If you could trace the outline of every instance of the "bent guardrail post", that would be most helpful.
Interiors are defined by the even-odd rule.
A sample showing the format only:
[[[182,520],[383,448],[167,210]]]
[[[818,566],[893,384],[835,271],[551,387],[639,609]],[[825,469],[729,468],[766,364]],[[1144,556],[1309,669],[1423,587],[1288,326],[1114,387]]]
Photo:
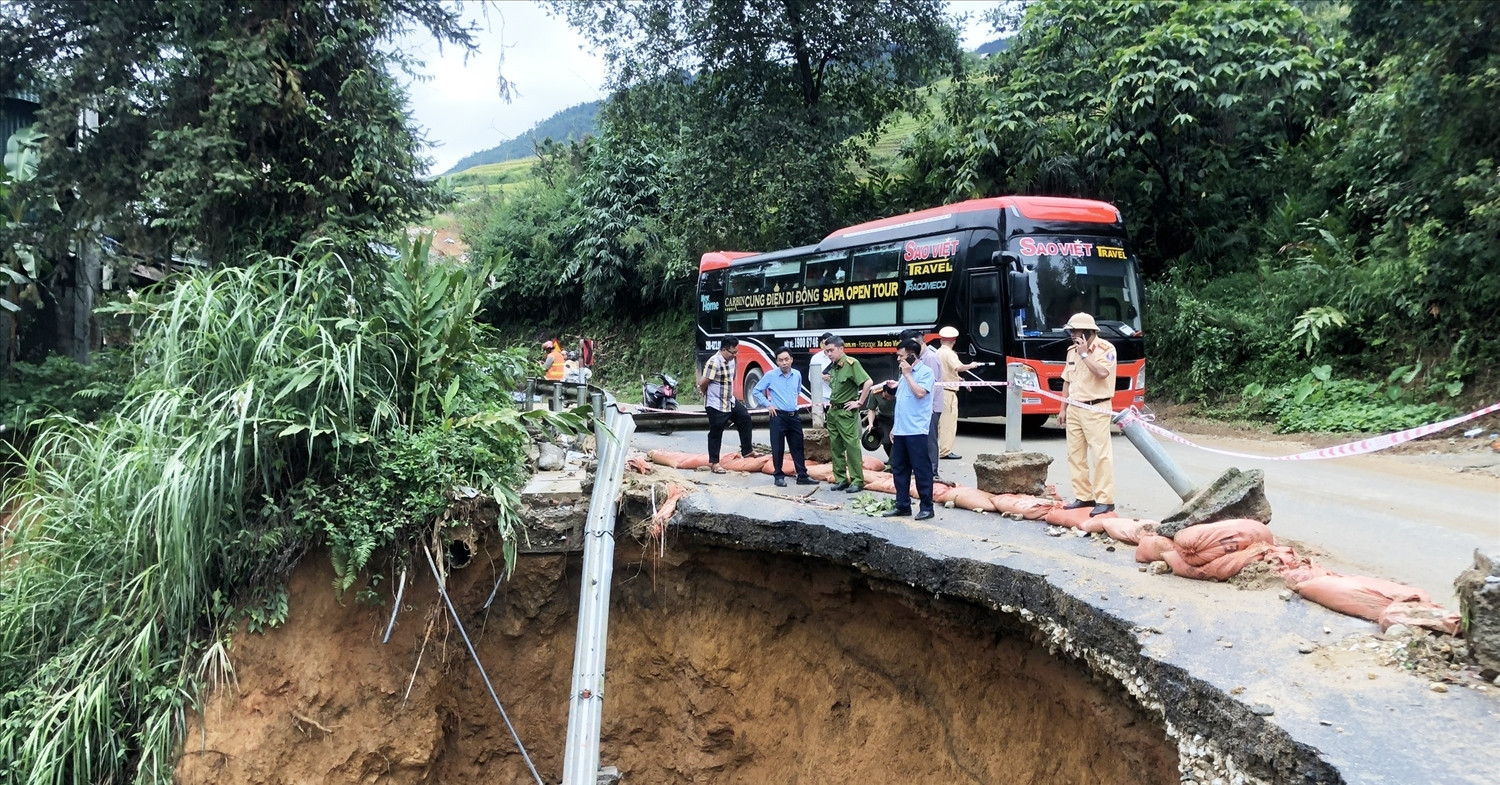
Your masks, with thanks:
[[[1137,449],[1151,466],[1159,473],[1177,495],[1185,501],[1191,498],[1198,490],[1198,486],[1162,448],[1161,446],[1140,421],[1134,409],[1128,409],[1115,414],[1111,421],[1119,425],[1127,438]]]

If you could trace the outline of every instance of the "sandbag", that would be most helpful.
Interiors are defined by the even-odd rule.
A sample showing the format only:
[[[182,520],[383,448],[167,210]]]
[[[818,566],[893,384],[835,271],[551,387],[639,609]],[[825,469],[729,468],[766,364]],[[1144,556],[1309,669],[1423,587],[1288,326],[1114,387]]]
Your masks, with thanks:
[[[992,495],[977,488],[956,487],[950,497],[955,507],[975,511],[994,511]]]
[[[886,466],[886,462],[879,458],[874,456],[866,455],[862,457],[862,464],[865,471],[883,472]]]
[[[1302,597],[1335,611],[1377,622],[1393,602],[1413,602],[1431,604],[1431,599],[1424,590],[1387,580],[1362,576],[1326,575],[1301,582],[1295,589]]]
[[[895,494],[895,481],[889,474],[881,473],[867,472],[864,488],[867,491],[889,494]]]
[[[1092,507],[1081,507],[1069,510],[1061,506],[1057,506],[1048,511],[1043,519],[1049,524],[1074,528],[1081,528],[1091,516]],[[1115,513],[1111,511],[1102,515],[1115,516]],[[1099,525],[1098,531],[1102,531],[1102,524]]]
[[[1247,548],[1229,552],[1217,558],[1202,564],[1193,564],[1184,557],[1179,550],[1169,550],[1162,553],[1162,557],[1177,576],[1199,580],[1225,581],[1239,573],[1250,562],[1257,560],[1267,546],[1263,543],[1255,543]]]
[[[1137,547],[1135,558],[1138,563],[1150,563],[1162,559],[1162,554],[1174,549],[1175,545],[1172,539],[1153,533],[1142,535]]]
[[[770,460],[769,456],[760,456],[752,458],[741,457],[737,452],[728,456],[721,457],[720,465],[724,468],[731,471],[751,473],[759,473]]]
[[[1432,603],[1412,602],[1392,602],[1381,614],[1378,621],[1383,631],[1395,624],[1400,624],[1410,627],[1422,627],[1449,635],[1457,635],[1461,619],[1459,614]]]
[[[1076,528],[1087,533],[1104,533],[1106,526],[1105,521],[1117,517],[1113,512],[1086,518],[1075,527]]]
[[[1264,523],[1248,519],[1234,519],[1194,525],[1181,530],[1174,538],[1176,552],[1186,563],[1198,566],[1205,565],[1227,554],[1247,549],[1254,544],[1275,545],[1275,537]]]
[[[996,511],[1006,514],[1018,516],[1028,520],[1043,520],[1051,510],[1061,506],[1061,504],[1053,500],[1022,494],[995,494],[992,498],[992,502]]]
[[[692,453],[662,450],[652,450],[647,453],[647,457],[654,463],[678,469],[695,469],[709,465],[706,453]]]
[[[833,469],[831,464],[825,463],[809,463],[807,466],[809,476],[817,481],[830,483],[834,482]]]
[[[1120,542],[1133,545],[1137,544],[1144,535],[1154,533],[1159,523],[1155,521],[1122,518],[1115,516],[1109,516],[1104,519],[1103,524],[1105,533],[1112,538]]]
[[[782,465],[782,475],[789,477],[796,477],[795,463],[789,452],[783,454]],[[772,475],[776,474],[776,467],[773,457],[768,457],[764,463],[761,470],[763,474]]]

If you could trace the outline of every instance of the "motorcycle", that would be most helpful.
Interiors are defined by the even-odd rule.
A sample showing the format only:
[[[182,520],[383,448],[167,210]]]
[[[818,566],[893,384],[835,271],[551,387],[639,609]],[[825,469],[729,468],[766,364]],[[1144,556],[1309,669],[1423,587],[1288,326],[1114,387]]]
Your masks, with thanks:
[[[678,381],[667,373],[663,372],[656,375],[661,384],[646,381],[642,376],[643,388],[642,401],[644,408],[671,411],[677,410],[679,406],[676,396]],[[663,434],[670,433],[670,427],[659,432]]]

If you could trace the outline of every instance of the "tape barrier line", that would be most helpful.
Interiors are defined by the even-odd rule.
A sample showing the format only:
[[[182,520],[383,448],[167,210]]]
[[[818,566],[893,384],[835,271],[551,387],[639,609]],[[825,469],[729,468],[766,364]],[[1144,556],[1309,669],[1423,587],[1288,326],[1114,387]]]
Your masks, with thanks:
[[[1427,436],[1500,410],[1500,402],[1447,420],[1340,445],[1283,456],[1266,456],[1218,449],[1197,444],[1151,422],[1150,417],[1132,407],[1120,424],[1138,422],[1153,432],[1178,443],[1216,454],[1245,459],[1273,461],[1301,461],[1331,459],[1372,453]],[[1047,391],[1028,388],[1032,392],[1037,392],[1076,407],[1109,414],[1114,412],[1064,399]]]
[[[707,414],[706,410],[701,411],[695,410],[667,409],[648,407],[641,405],[618,402],[614,405],[623,413],[633,414],[642,413],[665,414],[692,417],[701,417]],[[747,412],[752,414],[765,412],[769,409],[765,407],[747,408]],[[811,404],[802,404],[797,407],[798,411],[811,409]]]
[[[1317,460],[1346,457],[1376,452],[1426,436],[1500,410],[1500,402],[1464,415],[1448,420],[1341,445],[1285,456],[1260,456],[1210,448],[1195,444],[1146,420],[1138,414],[1133,416],[1149,429],[1175,441],[1207,451],[1232,457],[1276,461],[1296,461]]]

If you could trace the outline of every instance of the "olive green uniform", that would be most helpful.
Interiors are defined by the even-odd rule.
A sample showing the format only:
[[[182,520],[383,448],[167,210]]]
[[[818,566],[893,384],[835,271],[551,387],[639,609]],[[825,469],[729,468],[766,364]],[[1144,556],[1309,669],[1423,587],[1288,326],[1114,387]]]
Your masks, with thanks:
[[[1065,425],[1069,468],[1075,500],[1093,500],[1097,504],[1114,504],[1115,493],[1110,432],[1111,414],[1069,406]],[[1103,378],[1095,376],[1080,360],[1077,347],[1069,347],[1063,380],[1068,383],[1066,398],[1110,411],[1115,387],[1116,351],[1111,342],[1095,337],[1089,351],[1089,357],[1097,364],[1107,368],[1110,372]],[[1094,463],[1092,475],[1089,464],[1090,453]]]
[[[864,485],[863,458],[859,435],[859,412],[844,409],[844,405],[851,401],[861,401],[861,389],[871,378],[856,359],[845,355],[839,362],[830,364],[828,370],[830,377],[830,407],[827,418],[834,479],[834,483],[845,482]]]

